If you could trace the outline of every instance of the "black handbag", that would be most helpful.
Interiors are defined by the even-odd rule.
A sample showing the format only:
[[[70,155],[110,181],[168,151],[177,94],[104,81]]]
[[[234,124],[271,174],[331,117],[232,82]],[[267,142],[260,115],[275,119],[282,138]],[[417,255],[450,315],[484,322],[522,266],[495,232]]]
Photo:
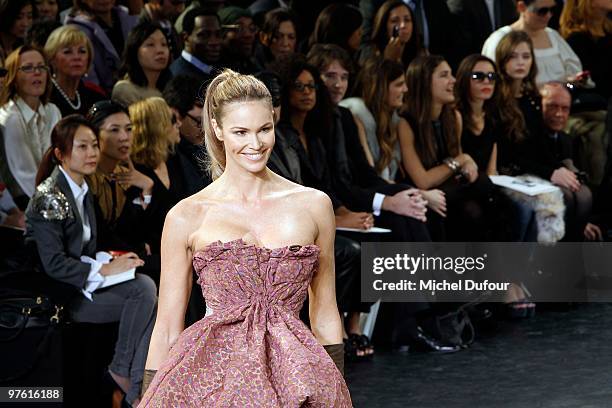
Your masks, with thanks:
[[[10,382],[27,375],[47,352],[50,341],[63,317],[63,306],[54,303],[46,296],[34,296],[23,293],[16,292],[12,297],[0,297],[0,348],[6,350],[15,350],[15,345],[24,344],[22,348],[16,348],[23,357],[19,368],[9,367],[0,371],[0,383]],[[22,337],[26,337],[26,333],[34,331],[40,334],[33,345],[26,341],[22,342]]]

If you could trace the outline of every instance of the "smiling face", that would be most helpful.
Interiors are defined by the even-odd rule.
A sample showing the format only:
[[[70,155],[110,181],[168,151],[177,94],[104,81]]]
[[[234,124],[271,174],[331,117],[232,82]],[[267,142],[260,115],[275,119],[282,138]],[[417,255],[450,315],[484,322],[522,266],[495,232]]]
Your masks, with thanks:
[[[446,104],[454,102],[454,88],[455,80],[450,67],[446,61],[442,61],[435,69],[432,75],[432,101],[435,103]]]
[[[111,159],[122,162],[127,161],[130,157],[132,142],[132,124],[128,115],[122,112],[109,115],[100,126],[100,147],[101,153]]]
[[[289,92],[289,105],[291,109],[303,112],[307,112],[313,109],[316,104],[316,83],[312,74],[308,71],[304,69],[296,79]]]
[[[342,66],[338,60],[334,60],[326,67],[321,71],[321,77],[330,95],[333,104],[336,105],[343,99],[348,87],[349,77],[349,71]]]
[[[67,45],[67,46],[60,48],[51,61],[54,73],[59,76],[74,78],[81,78],[88,70],[89,55],[87,47],[85,43],[81,43],[79,44]]]
[[[495,82],[486,77],[481,79],[481,73],[486,75],[495,74],[495,70],[492,64],[487,61],[478,61],[474,66],[471,73],[480,76],[476,79],[472,78],[470,81],[470,99],[474,101],[480,100],[481,101],[487,100],[491,98],[495,89]]]
[[[397,109],[401,107],[403,103],[404,96],[408,90],[405,79],[405,75],[401,75],[401,76],[391,81],[388,86],[388,94],[387,103],[390,109]]]
[[[245,102],[231,103],[224,107],[221,117],[221,123],[212,120],[215,136],[223,142],[226,158],[226,169],[237,168],[256,174],[265,171],[267,162],[275,142],[273,118],[273,111],[267,102],[263,100]]]
[[[413,31],[413,25],[412,16],[407,6],[402,5],[391,10],[387,22],[387,38],[392,38],[394,27],[398,27],[399,31],[399,38],[402,43],[408,43],[412,37]]]
[[[166,37],[160,30],[156,30],[148,37],[145,40],[138,49],[138,60],[144,71],[161,71],[167,67],[169,60],[169,50]]]
[[[513,50],[510,57],[504,66],[504,69],[507,75],[513,79],[518,80],[525,79],[529,74],[533,60],[530,48],[527,42],[520,42]]]
[[[47,69],[43,56],[37,51],[26,51],[20,56],[19,63],[19,68],[16,79],[17,79],[16,84],[17,94],[25,99],[35,97],[39,98],[45,93],[48,75]],[[28,70],[28,68],[36,68],[31,72],[23,72],[24,69]]]
[[[73,146],[70,155],[62,155],[58,153],[58,149],[56,149],[56,156],[59,156],[63,168],[70,174],[85,176],[95,173],[100,153],[97,139],[93,131],[89,128],[85,126],[79,126],[75,132],[73,142]]]

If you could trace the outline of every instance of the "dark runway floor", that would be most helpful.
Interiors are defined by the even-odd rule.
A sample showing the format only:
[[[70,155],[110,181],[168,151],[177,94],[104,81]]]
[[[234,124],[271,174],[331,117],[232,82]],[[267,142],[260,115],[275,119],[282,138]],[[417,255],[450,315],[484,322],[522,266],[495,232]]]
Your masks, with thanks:
[[[346,371],[347,380],[355,407],[416,408],[536,407],[573,408],[599,408],[612,407],[612,304],[584,304],[568,311],[539,310],[535,318],[518,322],[500,322],[494,330],[481,331],[472,348],[453,354],[442,355],[419,353],[379,352],[369,361],[347,364]]]

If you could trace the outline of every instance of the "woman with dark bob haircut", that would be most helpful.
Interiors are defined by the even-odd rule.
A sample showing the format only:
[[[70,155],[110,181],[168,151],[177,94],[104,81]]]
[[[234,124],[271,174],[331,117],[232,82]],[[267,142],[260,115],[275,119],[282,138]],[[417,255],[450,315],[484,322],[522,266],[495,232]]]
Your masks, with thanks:
[[[167,39],[160,25],[152,22],[141,22],[131,31],[125,47],[120,74],[124,78],[116,83],[112,92],[112,99],[126,106],[140,100],[155,96],[161,97],[161,91],[172,76],[169,69],[170,59],[170,52]]]
[[[128,403],[137,405],[143,376],[145,359],[153,324],[157,300],[155,283],[146,275],[135,273],[132,278],[117,284],[107,284],[107,277],[125,272],[143,265],[143,261],[134,253],[130,252],[114,257],[105,252],[104,260],[98,252],[97,227],[93,197],[85,177],[95,173],[100,155],[97,128],[79,115],[69,115],[61,120],[53,129],[50,146],[45,153],[36,178],[37,188],[27,208],[26,240],[35,244],[39,256],[41,269],[51,277],[74,288],[74,296],[67,307],[72,321],[98,324],[102,323],[119,322],[118,337],[112,362],[108,368],[108,374],[125,394]]]

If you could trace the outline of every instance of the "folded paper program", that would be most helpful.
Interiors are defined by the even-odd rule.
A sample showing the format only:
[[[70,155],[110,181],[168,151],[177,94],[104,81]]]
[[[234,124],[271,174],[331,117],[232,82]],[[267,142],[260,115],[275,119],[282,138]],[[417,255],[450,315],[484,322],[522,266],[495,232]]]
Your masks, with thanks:
[[[90,300],[92,300],[92,294],[95,290],[118,284],[135,278],[135,268],[132,268],[117,274],[103,276],[99,272],[102,266],[109,263],[114,257],[108,252],[101,251],[96,253],[96,259],[86,256],[81,256],[81,261],[92,265],[88,279],[81,293]]]

